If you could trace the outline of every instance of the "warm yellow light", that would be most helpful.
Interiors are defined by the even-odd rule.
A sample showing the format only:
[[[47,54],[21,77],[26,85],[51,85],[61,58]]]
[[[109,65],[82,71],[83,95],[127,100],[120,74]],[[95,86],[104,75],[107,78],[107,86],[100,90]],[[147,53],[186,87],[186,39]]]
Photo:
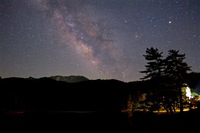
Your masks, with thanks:
[[[192,90],[188,87],[186,87],[186,98],[187,96],[190,100],[192,98],[191,91]]]

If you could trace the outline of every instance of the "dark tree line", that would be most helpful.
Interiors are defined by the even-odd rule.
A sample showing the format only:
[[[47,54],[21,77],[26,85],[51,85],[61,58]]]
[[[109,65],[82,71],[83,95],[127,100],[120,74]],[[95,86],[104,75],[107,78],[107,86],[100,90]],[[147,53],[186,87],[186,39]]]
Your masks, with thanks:
[[[181,87],[183,83],[183,79],[187,72],[191,70],[191,68],[185,61],[185,54],[181,54],[180,55],[179,50],[169,50],[166,58],[163,57],[163,52],[158,52],[160,51],[156,48],[147,48],[146,53],[144,56],[147,61],[146,70],[140,72],[145,74],[145,76],[141,79],[146,80],[151,80],[156,83],[156,85],[152,90],[153,94],[152,96],[154,101],[159,104],[162,103],[164,108],[168,111],[172,112],[176,110],[175,109],[179,101],[180,110],[182,113],[183,109],[183,105]]]

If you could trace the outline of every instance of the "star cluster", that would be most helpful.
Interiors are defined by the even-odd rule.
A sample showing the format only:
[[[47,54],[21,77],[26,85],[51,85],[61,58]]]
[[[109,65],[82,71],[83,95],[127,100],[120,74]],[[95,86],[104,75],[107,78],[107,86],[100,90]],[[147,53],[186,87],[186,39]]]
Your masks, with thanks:
[[[167,54],[168,49],[177,49],[186,54],[188,64],[192,66],[192,70],[198,72],[200,68],[200,1],[196,0],[33,0],[0,0],[0,76],[5,77],[17,76],[24,77],[39,77],[57,75],[82,75],[92,79],[96,79],[100,78],[107,79],[117,79],[125,81],[137,80],[143,76],[138,72],[144,69],[145,61],[142,55],[144,54],[147,47],[155,47]]]

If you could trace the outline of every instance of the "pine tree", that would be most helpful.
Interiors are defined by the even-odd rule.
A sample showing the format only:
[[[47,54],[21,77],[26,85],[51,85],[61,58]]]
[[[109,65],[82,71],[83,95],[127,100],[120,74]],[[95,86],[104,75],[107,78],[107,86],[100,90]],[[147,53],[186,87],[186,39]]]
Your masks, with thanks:
[[[182,81],[184,77],[187,73],[187,71],[190,71],[191,69],[185,61],[184,63],[185,58],[185,54],[179,54],[179,50],[169,50],[168,53],[168,55],[166,59],[165,60],[165,68],[164,72],[166,77],[168,77],[168,79],[170,79],[171,88],[173,84],[175,86],[172,88],[178,89],[180,97],[180,111],[183,112],[183,108],[182,95],[181,86],[183,83],[183,81]]]
[[[150,79],[153,84],[150,86],[149,87],[150,93],[147,99],[147,101],[150,101],[153,105],[150,106],[151,110],[156,108],[154,107],[157,107],[161,105],[159,104],[163,101],[162,99],[163,97],[161,92],[163,87],[160,86],[163,86],[162,81],[164,67],[164,63],[163,56],[162,57],[163,52],[159,52],[157,48],[150,47],[152,48],[147,48],[146,53],[144,56],[147,61],[147,65],[145,65],[146,69],[145,71],[141,71],[141,73],[145,73],[146,75],[142,78],[140,78],[144,80],[146,79]]]
[[[149,48],[151,49],[147,48],[146,53],[146,55],[143,55],[148,62],[147,61],[146,69],[145,71],[141,71],[141,73],[145,73],[147,75],[144,77],[140,79],[157,79],[161,77],[162,75],[163,77],[163,61],[162,56],[163,58],[162,53],[164,52],[159,52],[157,48],[150,47],[152,48]]]

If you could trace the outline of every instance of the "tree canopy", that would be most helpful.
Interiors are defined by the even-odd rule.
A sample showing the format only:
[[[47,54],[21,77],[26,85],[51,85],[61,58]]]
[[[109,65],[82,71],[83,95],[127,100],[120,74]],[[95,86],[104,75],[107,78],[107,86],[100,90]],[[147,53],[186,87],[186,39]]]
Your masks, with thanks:
[[[146,53],[146,55],[143,55],[147,61],[147,65],[145,65],[146,69],[146,70],[140,72],[147,74],[142,78],[140,79],[157,79],[163,77],[168,77],[172,78],[172,77],[177,79],[184,75],[189,71],[191,70],[191,66],[190,68],[187,63],[184,61],[186,57],[185,58],[185,54],[181,54],[180,55],[179,50],[169,50],[168,52],[168,56],[165,58],[162,57],[163,52],[158,52],[160,51],[156,48],[150,47],[152,48],[147,48]]]
[[[185,54],[181,54],[180,55],[179,50],[169,50],[166,58],[163,58],[162,54],[164,53],[162,52],[158,52],[160,51],[156,48],[151,47],[146,49],[146,55],[144,55],[144,56],[147,61],[146,70],[142,71],[141,72],[141,73],[145,73],[145,75],[142,79],[147,79],[155,81],[156,85],[155,84],[156,89],[154,89],[154,95],[156,94],[157,103],[158,102],[162,102],[166,108],[167,109],[168,107],[171,113],[172,110],[171,106],[177,104],[178,95],[179,97],[180,101],[180,108],[181,112],[183,110],[182,97],[181,86],[183,83],[183,78],[191,69],[185,61]]]
[[[162,76],[163,76],[163,66],[164,68],[163,55],[162,57],[163,52],[159,52],[157,48],[150,47],[152,48],[147,48],[146,53],[146,55],[143,55],[148,62],[147,61],[147,65],[145,65],[146,69],[145,71],[141,71],[141,73],[145,73],[147,75],[141,79],[151,79],[158,78]]]

